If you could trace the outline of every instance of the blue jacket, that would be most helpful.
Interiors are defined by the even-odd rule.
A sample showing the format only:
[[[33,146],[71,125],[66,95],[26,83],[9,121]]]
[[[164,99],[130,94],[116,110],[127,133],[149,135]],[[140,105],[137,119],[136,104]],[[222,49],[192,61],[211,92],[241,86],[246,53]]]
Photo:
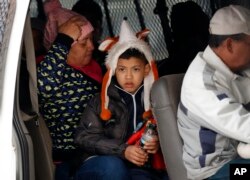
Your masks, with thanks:
[[[66,63],[66,59],[73,40],[69,37],[63,34],[59,34],[52,47],[48,52],[43,61],[38,66],[37,74],[40,111],[46,122],[52,138],[54,151],[70,151],[76,148],[73,139],[74,139],[75,131],[87,103],[100,89],[100,84],[86,75],[70,66]]]

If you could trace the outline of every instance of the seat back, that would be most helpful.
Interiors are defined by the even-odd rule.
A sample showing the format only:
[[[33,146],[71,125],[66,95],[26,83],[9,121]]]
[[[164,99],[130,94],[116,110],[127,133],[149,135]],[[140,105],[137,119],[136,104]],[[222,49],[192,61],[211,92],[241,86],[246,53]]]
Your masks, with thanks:
[[[182,157],[182,153],[183,143],[178,130],[177,123],[177,111],[180,98],[180,92],[183,78],[185,74],[174,74],[168,75],[162,77],[157,81],[153,85],[151,93],[151,100],[152,108],[154,116],[157,121],[158,127],[159,138],[164,159],[165,163],[167,167],[168,174],[171,180],[187,180],[187,173],[183,163]]]
[[[24,41],[26,49],[26,62],[21,62],[27,65],[23,68],[23,72],[28,71],[22,74],[20,78],[20,85],[22,89],[23,87],[23,92],[20,94],[21,98],[24,98],[25,104],[24,102],[25,107],[20,107],[19,113],[21,118],[25,123],[27,129],[32,140],[34,153],[35,175],[35,180],[54,180],[54,173],[55,167],[52,158],[52,140],[48,129],[45,121],[39,112],[38,103],[37,88],[36,65],[35,56],[33,46],[34,48],[33,42],[32,33],[29,14],[27,16],[24,34]]]

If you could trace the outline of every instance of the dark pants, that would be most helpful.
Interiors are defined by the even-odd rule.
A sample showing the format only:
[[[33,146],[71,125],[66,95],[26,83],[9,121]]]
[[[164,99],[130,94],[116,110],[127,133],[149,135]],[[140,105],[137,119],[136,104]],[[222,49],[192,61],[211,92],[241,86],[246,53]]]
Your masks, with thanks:
[[[72,173],[72,168],[70,164],[67,162],[62,162],[58,164],[56,164],[55,175],[55,180],[69,180],[73,179],[74,173],[73,171]]]
[[[85,179],[94,180],[131,180],[129,179],[136,180],[168,180],[168,178],[166,172],[157,172],[143,169],[139,168],[128,168],[122,159],[119,158],[114,156],[95,156],[85,161],[76,173],[75,180],[81,180]]]
[[[69,180],[73,179],[74,176],[76,171],[80,166],[82,162],[81,156],[82,152],[78,149],[70,151],[53,151],[53,159],[56,166],[55,173],[55,180]]]

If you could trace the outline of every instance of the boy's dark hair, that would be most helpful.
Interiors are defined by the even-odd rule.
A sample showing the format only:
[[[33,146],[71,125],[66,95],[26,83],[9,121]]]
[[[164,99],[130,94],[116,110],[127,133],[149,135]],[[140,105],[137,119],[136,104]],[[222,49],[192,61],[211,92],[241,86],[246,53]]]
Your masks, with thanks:
[[[211,34],[210,36],[209,43],[208,43],[210,47],[215,48],[219,47],[222,43],[224,41],[228,38],[230,38],[237,41],[241,41],[245,39],[246,35],[242,33],[238,34],[230,35],[215,35]]]
[[[130,59],[128,58],[134,57],[140,59],[146,64],[148,64],[148,61],[145,56],[144,53],[143,53],[137,49],[133,48],[130,48],[128,49],[119,56],[119,58],[126,59]]]

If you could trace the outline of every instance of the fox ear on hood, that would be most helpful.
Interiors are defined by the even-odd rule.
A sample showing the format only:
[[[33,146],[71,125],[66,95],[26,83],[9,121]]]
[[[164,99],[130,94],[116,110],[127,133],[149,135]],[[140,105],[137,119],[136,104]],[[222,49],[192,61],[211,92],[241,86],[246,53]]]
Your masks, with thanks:
[[[139,39],[145,40],[145,39],[148,35],[150,32],[150,30],[149,29],[145,29],[136,33],[136,37]]]
[[[104,52],[108,52],[113,46],[114,45],[118,42],[119,38],[120,37],[110,37],[106,39],[99,45],[98,50],[99,48],[99,50]]]
[[[100,44],[98,48],[100,51],[107,52],[118,42],[119,38],[119,36],[115,36],[117,37],[110,37],[106,39]],[[145,39],[148,35],[150,32],[150,30],[149,29],[145,29],[136,33],[136,37],[139,39],[145,40]]]
[[[150,90],[154,81],[158,78],[157,68],[154,62],[153,56],[151,52],[149,44],[145,40],[145,39],[149,33],[149,29],[145,29],[137,33],[135,33],[125,18],[121,24],[119,36],[113,38],[109,38],[103,41],[99,47],[99,51],[100,50],[108,51],[108,54],[105,60],[105,63],[108,69],[103,79],[101,94],[101,111],[100,115],[101,119],[105,121],[109,120],[113,116],[109,108],[109,101],[108,88],[110,85],[112,77],[115,73],[115,71],[120,55],[130,48],[135,49],[144,54],[146,59],[151,67],[149,73],[145,76],[143,81],[144,91],[143,99],[144,101],[144,107],[145,113],[151,109],[150,100]]]

